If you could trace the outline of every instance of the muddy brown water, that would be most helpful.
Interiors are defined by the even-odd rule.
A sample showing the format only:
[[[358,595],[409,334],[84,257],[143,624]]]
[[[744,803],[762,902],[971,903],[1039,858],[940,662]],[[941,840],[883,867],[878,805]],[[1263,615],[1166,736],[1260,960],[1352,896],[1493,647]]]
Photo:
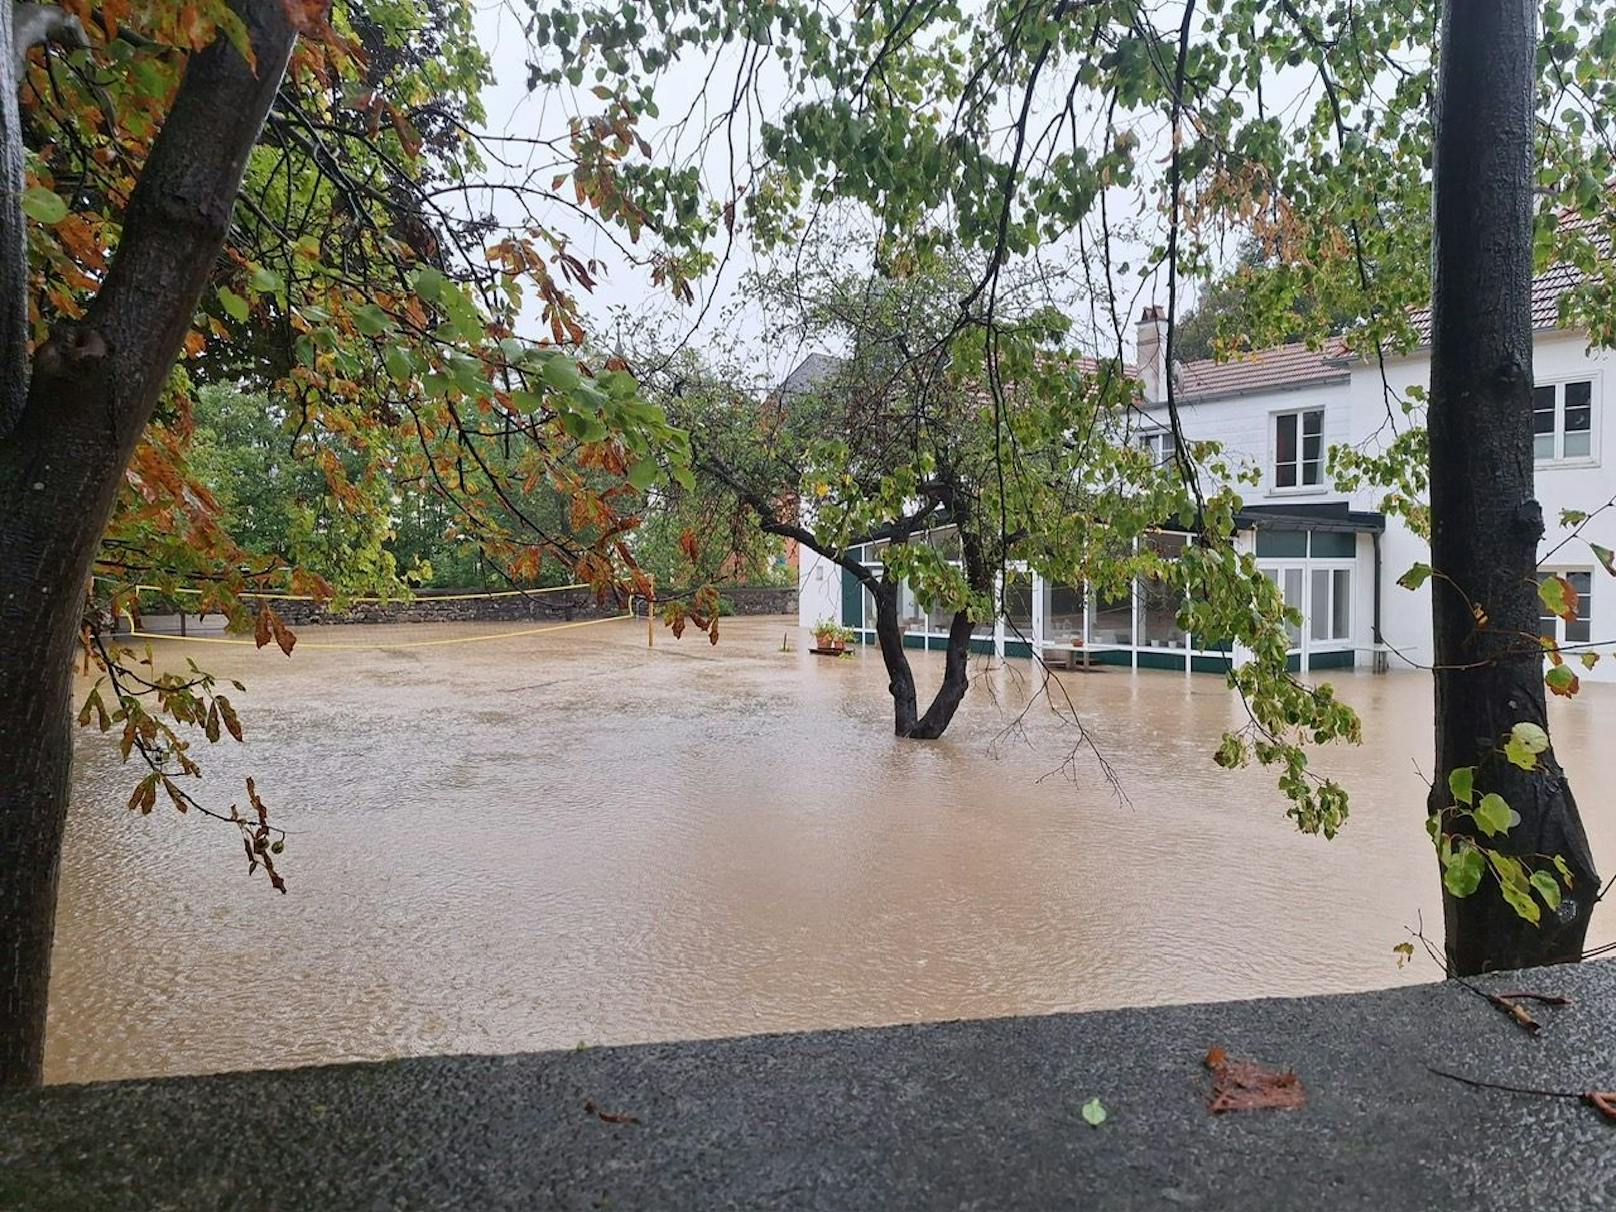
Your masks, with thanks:
[[[1399,972],[1391,949],[1420,918],[1439,936],[1440,911],[1422,804],[1431,743],[1429,679],[1417,674],[1338,676],[1337,686],[1365,717],[1365,744],[1315,757],[1351,789],[1353,818],[1333,843],[1296,834],[1267,775],[1216,769],[1208,754],[1237,711],[1217,676],[1110,670],[1060,675],[1127,798],[1116,799],[1091,753],[1059,772],[1076,734],[1036,706],[1017,737],[1000,735],[1027,693],[1027,663],[980,675],[948,737],[932,744],[893,739],[878,656],[816,659],[790,620],[726,620],[718,648],[622,621],[487,642],[392,648],[501,630],[488,624],[305,628],[294,658],[227,645],[158,640],[160,662],[188,656],[249,686],[237,699],[249,742],[203,752],[214,796],[228,804],[251,772],[291,838],[283,859],[288,896],[246,877],[239,842],[229,827],[160,810],[143,819],[123,809],[134,778],[106,737],[81,733],[60,900],[47,1061],[48,1080],[62,1082],[456,1052],[488,1052],[1369,988],[1438,975],[1425,958]],[[1614,757],[1597,733],[1616,708],[1615,688],[1595,686],[1553,712],[1554,731],[1605,866],[1616,871],[1616,833],[1604,797]],[[1592,942],[1616,939],[1616,913],[1601,909]],[[916,653],[920,679],[935,683],[939,661]]]

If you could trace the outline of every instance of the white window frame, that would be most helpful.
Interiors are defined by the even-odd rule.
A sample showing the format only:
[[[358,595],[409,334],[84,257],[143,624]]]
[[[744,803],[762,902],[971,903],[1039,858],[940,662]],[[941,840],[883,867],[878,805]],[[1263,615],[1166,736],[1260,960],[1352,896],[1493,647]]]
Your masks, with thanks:
[[[1314,495],[1329,492],[1325,468],[1326,458],[1325,425],[1327,409],[1322,405],[1309,405],[1271,410],[1268,421],[1268,454],[1266,474],[1269,495]],[[1296,443],[1296,461],[1297,481],[1296,485],[1282,486],[1278,483],[1278,431],[1280,420],[1285,417],[1295,417],[1297,426]],[[1318,482],[1304,483],[1305,471],[1308,461],[1304,456],[1306,415],[1319,413],[1319,429]]]
[[[1535,390],[1553,387],[1555,394],[1553,441],[1553,453],[1546,456],[1534,456],[1535,466],[1542,468],[1557,467],[1587,467],[1599,465],[1599,443],[1602,385],[1600,372],[1591,370],[1539,380],[1534,383],[1534,419],[1536,411]],[[1565,431],[1565,389],[1568,384],[1589,383],[1590,391],[1589,452],[1584,455],[1565,456],[1564,451]],[[1534,447],[1536,435],[1534,425]]]
[[[1307,556],[1257,557],[1257,566],[1260,573],[1273,576],[1283,593],[1284,579],[1286,571],[1298,571],[1301,577],[1301,602],[1286,602],[1301,610],[1303,616],[1294,644],[1288,648],[1288,654],[1298,656],[1301,671],[1310,671],[1313,655],[1355,650],[1358,622],[1358,560],[1354,557],[1315,557],[1311,556],[1313,532],[1309,532]],[[1333,600],[1335,571],[1347,571],[1347,630],[1344,636],[1316,640],[1311,633],[1315,607],[1313,596],[1313,575],[1316,571],[1329,573],[1329,597]],[[1333,601],[1326,601],[1326,609],[1333,605]]]
[[[1306,590],[1307,609],[1304,627],[1309,651],[1336,651],[1353,647],[1356,633],[1356,560],[1347,558],[1325,559],[1310,558],[1307,563],[1308,579]],[[1333,601],[1335,590],[1335,572],[1347,572],[1347,599],[1346,634],[1320,639],[1312,635],[1312,622],[1316,612],[1316,604],[1313,599],[1312,572],[1328,572],[1329,589],[1326,616],[1333,623]]]
[[[1155,464],[1160,466],[1170,461],[1176,452],[1176,443],[1172,430],[1168,428],[1143,430],[1139,436],[1139,445],[1150,453]]]

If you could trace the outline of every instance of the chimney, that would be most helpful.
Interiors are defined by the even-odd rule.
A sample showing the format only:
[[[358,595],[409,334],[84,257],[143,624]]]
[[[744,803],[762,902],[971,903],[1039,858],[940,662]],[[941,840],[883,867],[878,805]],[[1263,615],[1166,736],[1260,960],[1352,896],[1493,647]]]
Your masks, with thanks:
[[[1161,308],[1153,303],[1143,308],[1137,327],[1136,339],[1137,357],[1137,376],[1142,381],[1145,404],[1160,403],[1166,399],[1167,383],[1166,346],[1167,324]]]

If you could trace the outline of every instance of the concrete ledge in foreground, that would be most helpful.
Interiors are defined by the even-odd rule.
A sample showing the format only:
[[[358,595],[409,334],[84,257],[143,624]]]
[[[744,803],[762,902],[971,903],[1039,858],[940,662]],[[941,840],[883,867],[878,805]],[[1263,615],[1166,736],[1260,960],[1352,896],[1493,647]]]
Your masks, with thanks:
[[[1580,1103],[1468,1089],[1428,1073],[1430,1063],[1501,1082],[1575,1090],[1616,1088],[1616,964],[1597,963],[1493,978],[1489,987],[1568,994],[1572,1006],[1538,1012],[1545,1029],[1532,1039],[1481,999],[1449,983],[1369,993],[493,1057],[460,1057],[68,1087],[0,1098],[0,1207],[10,1209],[713,1208],[936,1209],[1586,1209],[1616,1206],[1616,1126]],[[1297,1070],[1310,1096],[1305,1110],[1209,1116],[1202,1058],[1211,1045]],[[1098,1095],[1112,1116],[1097,1130],[1079,1118],[1080,1104]],[[610,1124],[585,1111],[585,1102],[642,1122]]]

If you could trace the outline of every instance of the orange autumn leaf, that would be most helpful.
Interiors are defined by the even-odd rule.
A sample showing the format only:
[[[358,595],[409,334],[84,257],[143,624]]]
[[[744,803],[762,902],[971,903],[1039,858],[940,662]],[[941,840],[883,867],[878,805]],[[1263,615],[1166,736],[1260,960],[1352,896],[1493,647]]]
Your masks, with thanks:
[[[1230,1057],[1222,1047],[1213,1045],[1203,1061],[1214,1077],[1207,1109],[1215,1114],[1264,1109],[1288,1110],[1302,1108],[1306,1103],[1306,1091],[1293,1070],[1280,1071],[1253,1060]]]

